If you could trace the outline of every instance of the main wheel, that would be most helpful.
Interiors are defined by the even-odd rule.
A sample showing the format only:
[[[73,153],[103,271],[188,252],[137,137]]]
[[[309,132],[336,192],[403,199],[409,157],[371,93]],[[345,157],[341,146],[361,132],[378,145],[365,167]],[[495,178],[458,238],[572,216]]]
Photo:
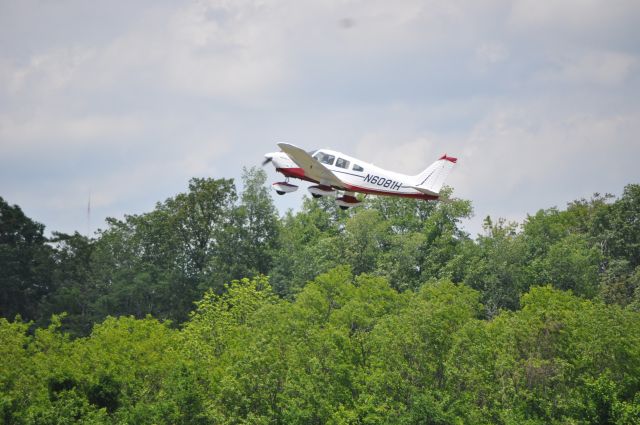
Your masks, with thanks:
[[[323,196],[315,193],[310,194],[313,196],[311,197],[318,198],[322,197]]]
[[[277,191],[275,192],[279,195],[283,195],[286,193],[283,191]]]
[[[340,205],[342,206],[339,207],[343,210],[346,210],[350,207],[344,206]]]

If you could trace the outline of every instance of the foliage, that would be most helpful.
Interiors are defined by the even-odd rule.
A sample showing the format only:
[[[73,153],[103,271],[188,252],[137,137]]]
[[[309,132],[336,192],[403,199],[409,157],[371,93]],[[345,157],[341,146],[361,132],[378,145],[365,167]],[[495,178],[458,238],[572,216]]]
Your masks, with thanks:
[[[342,212],[331,199],[305,200],[301,210],[278,217],[266,188],[263,170],[245,169],[241,194],[229,179],[191,179],[188,190],[156,205],[154,211],[112,220],[94,238],[56,233],[46,238],[43,227],[0,198],[0,404],[2,422],[21,424],[61,423],[396,424],[548,424],[640,424],[640,185],[629,184],[618,199],[608,195],[573,201],[564,209],[544,208],[517,224],[486,217],[483,234],[472,240],[460,225],[472,213],[471,204],[444,191],[444,203],[390,198],[365,199],[361,207]]]
[[[11,206],[0,196],[0,316],[12,318],[18,314],[28,319],[37,318],[37,305],[41,298],[52,291],[51,280],[51,272],[53,268],[50,246],[46,245],[44,234],[44,225],[33,221],[26,216],[18,205]]]
[[[636,423],[640,418],[640,314],[631,310],[587,300],[549,286],[533,288],[521,298],[518,311],[501,311],[491,320],[483,319],[479,291],[445,280],[423,285],[419,291],[396,292],[383,277],[362,274],[355,277],[348,267],[339,267],[317,277],[302,289],[292,302],[275,297],[266,277],[234,281],[223,295],[208,291],[179,331],[150,317],[139,319],[131,317],[109,318],[94,327],[90,336],[72,339],[60,329],[61,318],[53,316],[52,325],[30,336],[27,323],[0,319],[0,387],[4,422],[10,423],[351,423],[355,424],[416,423]]]

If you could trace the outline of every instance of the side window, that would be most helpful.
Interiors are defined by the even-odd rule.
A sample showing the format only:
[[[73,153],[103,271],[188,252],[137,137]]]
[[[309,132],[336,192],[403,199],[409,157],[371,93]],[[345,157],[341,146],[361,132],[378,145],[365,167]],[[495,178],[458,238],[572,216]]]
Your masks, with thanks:
[[[352,169],[355,171],[358,171],[361,172],[365,170],[360,166],[356,164],[354,164]]]
[[[343,169],[348,169],[350,162],[341,158],[338,158],[336,162],[336,167],[345,168]]]
[[[329,165],[333,165],[334,160],[336,156],[326,154],[322,152],[319,152],[314,155],[314,158],[318,160],[320,162]]]
[[[329,165],[333,165],[335,158],[335,156],[322,153],[319,153],[319,158],[318,158],[320,162]]]

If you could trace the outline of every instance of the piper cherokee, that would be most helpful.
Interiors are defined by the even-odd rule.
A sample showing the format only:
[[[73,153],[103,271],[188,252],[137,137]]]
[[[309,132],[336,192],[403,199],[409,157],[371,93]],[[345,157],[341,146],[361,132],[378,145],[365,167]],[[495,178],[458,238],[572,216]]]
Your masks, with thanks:
[[[277,171],[285,176],[287,180],[273,183],[272,188],[280,195],[296,191],[299,187],[289,182],[289,177],[316,183],[307,189],[315,199],[322,196],[337,196],[336,202],[343,210],[355,206],[361,202],[355,197],[356,193],[404,197],[428,200],[437,200],[445,179],[458,159],[444,155],[420,173],[414,176],[389,171],[336,151],[325,149],[306,151],[289,143],[277,143],[281,151],[266,154],[263,165],[271,162]],[[341,191],[343,196],[338,196]]]

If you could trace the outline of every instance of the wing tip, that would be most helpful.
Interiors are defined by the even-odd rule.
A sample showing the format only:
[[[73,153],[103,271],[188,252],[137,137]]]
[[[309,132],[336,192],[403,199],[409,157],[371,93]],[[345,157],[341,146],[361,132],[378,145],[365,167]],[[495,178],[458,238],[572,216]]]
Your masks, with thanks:
[[[277,143],[277,146],[281,148],[281,149],[286,148],[296,148],[298,147],[290,143],[284,142],[279,142],[281,143]]]

